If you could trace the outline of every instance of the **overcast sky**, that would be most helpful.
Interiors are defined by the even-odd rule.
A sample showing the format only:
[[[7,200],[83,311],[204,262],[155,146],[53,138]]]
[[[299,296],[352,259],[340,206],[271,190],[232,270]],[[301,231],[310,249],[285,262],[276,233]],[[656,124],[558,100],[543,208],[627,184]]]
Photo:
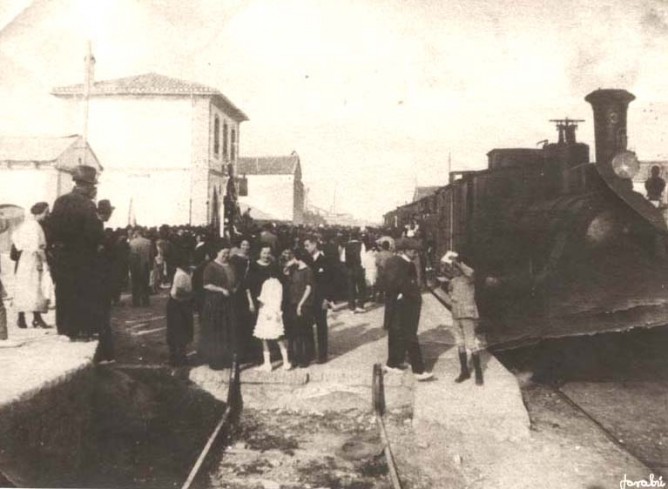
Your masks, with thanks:
[[[157,0],[1,0],[0,13],[0,99],[3,109],[0,132],[8,134],[81,132],[63,125],[58,100],[48,95],[51,87],[81,82],[85,38],[92,38],[98,80],[154,72],[215,86],[251,117],[241,129],[241,155],[300,154],[311,203],[327,209],[332,205],[334,189],[338,185],[337,209],[377,221],[385,211],[410,199],[414,185],[434,185],[446,182],[448,153],[452,155],[453,169],[479,169],[486,165],[486,153],[494,147],[534,146],[536,142],[556,135],[547,119],[567,116],[587,119],[578,136],[593,146],[591,109],[582,98],[595,88],[626,88],[638,97],[630,112],[629,143],[641,160],[668,158],[666,143],[668,108],[668,4],[657,0],[562,1],[494,0],[213,0],[209,1]]]

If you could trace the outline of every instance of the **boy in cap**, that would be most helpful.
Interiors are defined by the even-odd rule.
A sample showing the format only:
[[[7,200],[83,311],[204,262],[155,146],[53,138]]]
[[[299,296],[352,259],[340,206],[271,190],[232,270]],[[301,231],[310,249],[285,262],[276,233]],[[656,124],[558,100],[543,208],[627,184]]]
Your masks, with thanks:
[[[475,374],[476,385],[483,385],[483,376],[480,362],[479,349],[476,333],[479,317],[477,306],[475,300],[475,281],[474,270],[461,261],[457,253],[449,250],[440,261],[447,265],[452,277],[449,283],[447,292],[452,304],[452,332],[458,349],[461,371],[455,382],[460,383],[471,377],[467,360],[467,348],[471,353]]]

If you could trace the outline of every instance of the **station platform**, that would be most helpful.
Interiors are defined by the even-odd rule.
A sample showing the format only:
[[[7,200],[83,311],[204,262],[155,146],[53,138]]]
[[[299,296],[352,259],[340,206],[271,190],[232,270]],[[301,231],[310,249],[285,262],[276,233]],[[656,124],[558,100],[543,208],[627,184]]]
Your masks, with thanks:
[[[57,335],[55,328],[47,329],[33,328],[21,329],[16,326],[16,313],[12,310],[10,300],[5,305],[8,315],[8,334],[12,346],[0,347],[0,371],[4,372],[3,380],[0,384],[0,410],[17,402],[28,400],[40,392],[65,382],[78,372],[90,366],[98,342],[70,342],[67,338]],[[48,324],[55,325],[54,310],[42,316]],[[30,323],[32,319],[29,314],[26,320]]]
[[[520,439],[529,435],[529,419],[516,378],[492,355],[483,354],[485,386],[477,386],[472,379],[460,384],[453,382],[459,372],[457,350],[449,330],[451,319],[449,312],[430,294],[425,292],[418,334],[427,370],[434,371],[434,379],[418,383],[408,368],[403,374],[384,374],[386,402],[388,409],[407,407],[412,410],[414,423],[432,423],[445,425],[464,434],[483,431],[498,439]],[[305,369],[296,369],[286,372],[279,368],[280,362],[276,362],[275,370],[270,373],[251,369],[243,370],[241,375],[244,404],[282,408],[315,409],[341,409],[356,407],[370,408],[371,401],[372,368],[375,363],[385,364],[387,357],[387,334],[382,327],[384,307],[375,305],[360,315],[339,307],[329,315],[329,361],[324,364],[315,364]],[[230,372],[214,372],[204,366],[191,370],[190,379],[223,400],[227,392],[226,384]]]

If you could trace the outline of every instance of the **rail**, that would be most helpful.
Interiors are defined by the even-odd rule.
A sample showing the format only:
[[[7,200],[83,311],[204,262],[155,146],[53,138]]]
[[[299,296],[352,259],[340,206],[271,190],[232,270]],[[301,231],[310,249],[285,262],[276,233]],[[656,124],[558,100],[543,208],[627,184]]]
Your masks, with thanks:
[[[384,453],[387,463],[391,482],[394,489],[402,489],[402,485],[398,473],[396,465],[387,434],[383,419],[385,411],[385,401],[382,364],[376,363],[373,367],[372,394],[372,401],[376,422],[384,449]]]
[[[201,473],[202,468],[205,466],[205,462],[215,444],[229,433],[230,427],[237,423],[243,406],[243,400],[241,395],[240,374],[240,370],[239,363],[235,355],[230,373],[227,401],[223,414],[219,421],[214,428],[198,457],[181,489],[189,489]]]

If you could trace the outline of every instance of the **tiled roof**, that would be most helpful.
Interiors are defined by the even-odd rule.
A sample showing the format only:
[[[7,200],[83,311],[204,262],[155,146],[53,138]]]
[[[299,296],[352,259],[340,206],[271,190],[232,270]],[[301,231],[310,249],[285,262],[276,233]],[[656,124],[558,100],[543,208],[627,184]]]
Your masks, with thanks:
[[[219,91],[214,88],[194,82],[177,79],[155,73],[149,73],[140,75],[115,79],[94,82],[91,88],[90,95],[95,96],[144,95],[151,96],[189,96],[193,95],[219,97],[230,110],[231,114],[240,121],[248,120],[247,116]],[[63,87],[57,87],[52,90],[53,95],[66,97],[77,96],[82,96],[84,92],[84,84],[77,84]]]
[[[79,140],[80,136],[76,135],[61,137],[29,136],[25,137],[0,136],[0,161],[7,162],[51,162],[56,160],[72,145]]]
[[[424,186],[420,187],[416,187],[414,193],[413,202],[415,202],[431,195],[435,193],[442,186]]]
[[[299,161],[298,155],[294,154],[289,156],[259,157],[242,157],[238,159],[237,166],[237,175],[290,175],[296,172]]]

